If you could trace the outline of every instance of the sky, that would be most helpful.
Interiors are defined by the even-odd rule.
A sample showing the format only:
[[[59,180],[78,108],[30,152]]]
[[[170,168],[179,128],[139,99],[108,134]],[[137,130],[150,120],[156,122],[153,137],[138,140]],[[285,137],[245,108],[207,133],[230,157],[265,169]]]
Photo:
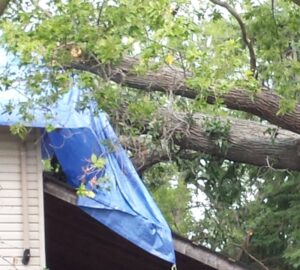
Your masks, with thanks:
[[[6,53],[4,49],[0,49],[0,66],[2,66],[6,64],[7,60],[7,58]]]

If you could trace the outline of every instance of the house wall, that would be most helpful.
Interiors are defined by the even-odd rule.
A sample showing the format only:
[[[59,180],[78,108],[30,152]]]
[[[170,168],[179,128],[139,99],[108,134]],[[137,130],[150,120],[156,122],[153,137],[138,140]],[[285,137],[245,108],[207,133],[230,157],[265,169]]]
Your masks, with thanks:
[[[0,127],[0,270],[20,270],[29,269],[31,270],[44,269],[45,263],[44,232],[43,188],[40,151],[40,147],[37,130],[32,131],[26,140],[22,141],[16,136],[12,136],[7,127]],[[28,245],[31,252],[31,259],[27,266],[22,265],[22,258],[24,249]],[[22,155],[22,148],[24,154]]]

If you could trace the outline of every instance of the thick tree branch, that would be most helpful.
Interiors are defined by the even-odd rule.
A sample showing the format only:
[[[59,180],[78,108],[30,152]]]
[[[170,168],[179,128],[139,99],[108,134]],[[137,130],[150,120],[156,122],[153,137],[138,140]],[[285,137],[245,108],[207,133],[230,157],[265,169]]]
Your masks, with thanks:
[[[201,114],[194,115],[194,119],[195,123],[191,125],[186,121],[186,115],[178,113],[168,113],[167,122],[170,126],[167,130],[173,130],[173,138],[178,145],[184,149],[188,149],[202,152],[219,157],[228,159],[234,161],[261,166],[271,166],[275,168],[283,169],[300,170],[300,136],[291,132],[283,130],[279,130],[274,141],[271,135],[266,132],[274,127],[261,124],[256,122],[243,120],[230,119],[231,127],[228,137],[228,148],[222,151],[217,145],[215,140],[208,135],[205,128],[205,122],[213,120],[213,119]]]
[[[164,111],[159,113],[165,117],[165,126],[161,129],[168,132],[162,135],[166,139],[172,140],[182,149],[197,151],[221,158],[244,163],[280,169],[287,169],[300,171],[300,135],[284,130],[278,130],[275,137],[265,131],[275,128],[274,126],[261,124],[253,121],[230,119],[230,131],[226,140],[227,148],[221,150],[217,143],[217,139],[210,136],[207,132],[205,126],[208,121],[214,121],[214,119],[202,114],[198,114],[194,115],[194,122],[191,124],[187,119],[187,114]],[[139,151],[139,154],[132,158],[139,171],[143,171],[158,162],[172,159],[172,155],[168,154],[167,151],[161,148],[157,148],[152,152],[145,147],[141,146],[145,151]]]
[[[254,75],[256,75],[256,57],[253,45],[251,40],[248,36],[246,28],[244,23],[238,12],[227,3],[223,1],[215,0],[209,0],[213,3],[217,5],[225,8],[237,21],[240,27],[242,35],[242,39],[248,49],[250,58],[250,67]]]
[[[157,163],[174,160],[178,158],[188,160],[192,160],[199,156],[199,153],[192,151],[186,150],[188,151],[183,151],[171,152],[161,145],[157,143],[155,146],[149,147],[146,139],[141,137],[132,138],[124,136],[120,136],[120,142],[123,146],[125,148],[133,153],[131,160],[133,163],[136,169],[139,174],[143,174],[147,170]]]
[[[295,3],[295,4],[300,6],[300,0],[293,0],[291,1]]]
[[[103,72],[104,68],[99,66],[97,62],[85,62],[81,63],[77,62],[72,64],[70,68],[92,72],[103,77],[105,76],[111,80],[122,85],[145,91],[158,91],[166,93],[171,93],[193,99],[197,97],[201,90],[187,88],[185,75],[182,70],[166,66],[157,71],[149,72],[145,74],[138,74],[134,71],[134,67],[139,63],[139,59],[132,57],[126,57],[116,65],[110,68],[104,76]],[[260,117],[280,127],[300,134],[300,105],[297,105],[294,111],[281,115],[277,114],[279,110],[281,97],[277,95],[274,91],[264,88],[262,88],[260,92],[254,95],[243,89],[233,89],[227,93],[221,95],[225,106],[231,109],[247,112]],[[215,91],[208,91],[207,102],[212,104],[216,101]]]
[[[0,16],[2,16],[5,11],[5,10],[8,5],[10,1],[11,0],[0,0]]]

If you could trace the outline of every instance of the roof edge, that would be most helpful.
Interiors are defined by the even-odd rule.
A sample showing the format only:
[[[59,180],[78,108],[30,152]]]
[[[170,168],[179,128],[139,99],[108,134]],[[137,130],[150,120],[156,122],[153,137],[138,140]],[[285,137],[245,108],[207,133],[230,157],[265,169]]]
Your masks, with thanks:
[[[189,240],[173,232],[173,242],[176,252],[195,260],[200,262],[217,270],[249,270],[249,268],[244,266],[232,259],[224,256],[221,254],[213,251],[203,246],[194,244]],[[48,174],[44,174],[44,192],[51,195],[72,205],[77,206],[77,197],[74,189],[62,182],[57,180],[55,177]]]

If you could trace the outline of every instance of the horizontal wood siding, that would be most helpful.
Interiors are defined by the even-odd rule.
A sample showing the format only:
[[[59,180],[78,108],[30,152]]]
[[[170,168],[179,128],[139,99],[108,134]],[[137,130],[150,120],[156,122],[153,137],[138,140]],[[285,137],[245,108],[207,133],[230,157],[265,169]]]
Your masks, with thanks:
[[[29,243],[31,254],[31,258],[28,266],[23,266],[21,262],[24,249],[24,222],[22,196],[23,196],[21,176],[21,141],[18,137],[11,135],[8,128],[4,127],[0,127],[0,270],[26,270],[40,270],[44,268],[44,239],[43,210],[42,185],[40,182],[42,178],[39,162],[41,162],[39,154],[40,145],[35,132],[31,132],[26,141],[25,147],[26,155],[26,170],[28,214],[29,229],[28,227]]]

